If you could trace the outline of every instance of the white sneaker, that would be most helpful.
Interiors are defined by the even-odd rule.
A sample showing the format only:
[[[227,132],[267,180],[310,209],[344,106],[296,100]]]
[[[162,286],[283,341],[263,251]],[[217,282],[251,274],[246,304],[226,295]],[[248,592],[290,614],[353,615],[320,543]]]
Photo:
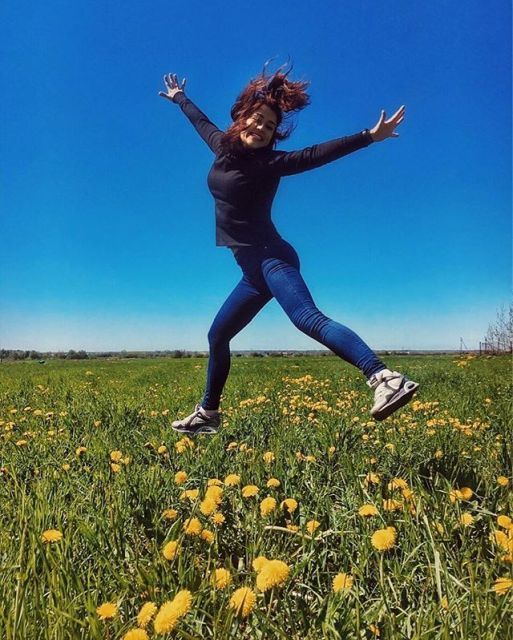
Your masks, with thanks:
[[[212,416],[207,415],[205,411],[200,404],[196,404],[195,411],[187,417],[181,420],[172,421],[171,428],[177,432],[191,435],[206,434],[214,434],[218,432],[221,419],[221,413],[218,411]]]
[[[388,369],[383,369],[375,374],[367,381],[367,385],[375,390],[374,405],[370,412],[374,419],[380,421],[385,419],[395,411],[409,402],[419,385],[419,384],[408,379],[397,371],[391,371]]]

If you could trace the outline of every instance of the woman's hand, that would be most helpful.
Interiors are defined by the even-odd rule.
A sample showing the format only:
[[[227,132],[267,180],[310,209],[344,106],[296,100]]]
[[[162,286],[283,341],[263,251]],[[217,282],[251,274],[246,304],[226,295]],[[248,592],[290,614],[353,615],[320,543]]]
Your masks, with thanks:
[[[394,129],[402,122],[404,118],[405,108],[403,104],[389,120],[385,120],[386,115],[384,110],[381,111],[381,115],[377,123],[370,131],[370,133],[374,141],[381,141],[389,137],[399,137],[399,133],[395,133]]]
[[[167,93],[159,92],[159,95],[172,101],[177,92],[182,91],[183,93],[185,86],[186,82],[186,78],[183,79],[181,86],[179,85],[176,74],[168,74],[164,76],[164,82],[167,89]]]

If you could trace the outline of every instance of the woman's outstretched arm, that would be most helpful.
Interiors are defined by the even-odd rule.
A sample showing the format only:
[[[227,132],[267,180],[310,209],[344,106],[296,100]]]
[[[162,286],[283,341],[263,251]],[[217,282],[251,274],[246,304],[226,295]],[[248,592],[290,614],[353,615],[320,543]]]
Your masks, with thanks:
[[[219,152],[219,145],[223,132],[215,125],[208,118],[184,93],[186,79],[184,78],[181,85],[179,85],[176,74],[168,74],[164,76],[167,92],[159,92],[159,95],[179,105],[182,110],[200,135],[214,153]]]
[[[404,120],[404,106],[401,106],[389,120],[385,120],[386,114],[382,111],[379,119],[374,127],[353,135],[335,139],[292,152],[274,151],[269,160],[269,168],[276,174],[280,176],[292,175],[319,167],[367,146],[374,142],[382,141],[388,137],[399,137],[393,129]]]

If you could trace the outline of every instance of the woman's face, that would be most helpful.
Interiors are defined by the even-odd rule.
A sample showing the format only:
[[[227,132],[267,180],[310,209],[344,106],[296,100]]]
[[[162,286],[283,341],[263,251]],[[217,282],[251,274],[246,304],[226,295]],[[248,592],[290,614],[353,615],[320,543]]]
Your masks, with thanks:
[[[247,128],[240,133],[240,138],[244,146],[254,149],[267,146],[270,142],[277,126],[277,115],[268,105],[260,105],[255,111],[246,121]]]

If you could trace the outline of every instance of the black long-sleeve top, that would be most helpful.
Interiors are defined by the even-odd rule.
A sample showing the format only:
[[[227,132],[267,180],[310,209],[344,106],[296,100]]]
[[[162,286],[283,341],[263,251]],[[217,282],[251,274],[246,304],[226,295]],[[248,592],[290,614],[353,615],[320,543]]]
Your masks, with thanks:
[[[281,238],[271,219],[271,208],[281,177],[295,174],[321,166],[371,144],[373,140],[368,129],[353,135],[335,139],[291,152],[276,150],[268,147],[244,150],[242,154],[223,153],[220,143],[223,133],[181,90],[175,94],[173,101],[177,103],[200,135],[216,156],[208,175],[207,184],[215,200],[216,228],[216,245],[233,247],[263,244]]]

